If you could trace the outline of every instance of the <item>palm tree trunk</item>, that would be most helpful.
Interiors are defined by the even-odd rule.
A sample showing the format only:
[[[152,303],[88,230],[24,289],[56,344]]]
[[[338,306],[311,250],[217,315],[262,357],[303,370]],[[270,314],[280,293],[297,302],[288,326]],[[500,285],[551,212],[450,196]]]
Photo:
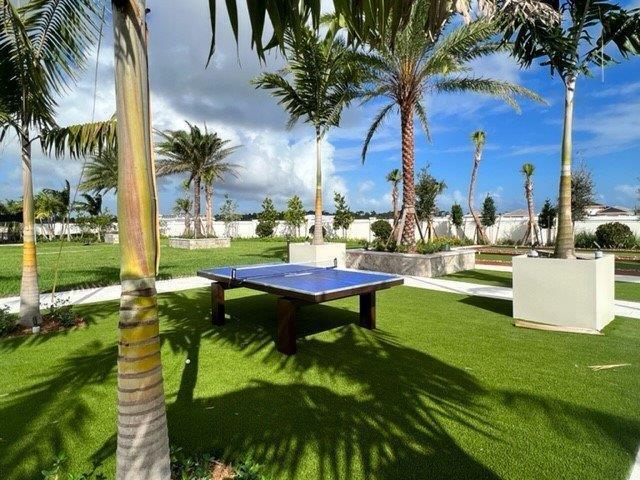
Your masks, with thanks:
[[[536,228],[536,222],[534,209],[533,190],[533,186],[530,179],[527,179],[526,186],[526,195],[528,208],[529,222],[528,234],[530,237],[531,245],[534,245],[537,240],[539,243],[539,240]]]
[[[414,137],[413,114],[413,105],[409,103],[401,106],[401,127],[402,149],[403,189],[403,210],[406,212],[402,235],[402,243],[409,246],[409,252],[415,251],[415,193],[414,170]]]
[[[468,194],[468,206],[476,227],[476,232],[478,239],[485,243],[488,243],[488,241],[479,217],[473,206],[475,191],[475,187],[479,165],[481,160],[482,151],[480,146],[477,145],[474,156],[474,160]]]
[[[185,227],[183,235],[185,237],[189,237],[190,233],[191,227],[190,215],[188,211],[183,213],[185,213],[185,219],[184,223]]]
[[[201,180],[198,176],[194,180],[194,200],[193,204],[194,216],[194,237],[198,238],[202,236],[201,208]]]
[[[565,110],[562,149],[561,174],[559,193],[558,218],[554,257],[568,259],[575,258],[573,224],[571,210],[571,173],[572,151],[572,131],[574,98],[576,83],[576,76],[567,77],[565,92]]]
[[[394,184],[392,188],[392,195],[393,217],[393,222],[394,226],[397,225],[399,213],[398,212],[398,207],[397,203],[398,199],[398,193],[397,184]]]
[[[207,182],[204,189],[205,191],[205,212],[206,228],[206,232],[207,236],[213,236],[214,232],[213,227],[213,185]]]
[[[161,360],[155,281],[159,251],[155,175],[152,157],[145,12],[145,0],[113,0],[113,12],[117,116],[118,162],[118,219],[120,235],[121,269],[120,273],[122,288],[118,341],[118,425],[116,460],[116,479],[121,480],[170,480],[169,448]]]
[[[21,325],[30,326],[40,323],[41,318],[39,304],[39,291],[36,250],[33,185],[31,154],[31,145],[29,139],[28,127],[24,126],[20,134],[23,183],[23,249],[22,272],[20,296],[20,309],[19,320]]]
[[[316,181],[315,204],[314,234],[312,244],[315,245],[323,245],[323,217],[322,212],[323,208],[322,187],[322,172],[321,149],[321,135],[319,131],[316,131]]]

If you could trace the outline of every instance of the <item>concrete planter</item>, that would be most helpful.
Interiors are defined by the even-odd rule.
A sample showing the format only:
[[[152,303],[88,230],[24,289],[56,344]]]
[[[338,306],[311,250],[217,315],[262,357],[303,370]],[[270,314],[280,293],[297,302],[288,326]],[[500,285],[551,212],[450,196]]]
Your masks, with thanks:
[[[614,288],[615,274],[614,255],[605,255],[599,259],[578,259],[532,258],[522,255],[513,258],[513,315],[516,326],[580,333],[597,333],[614,318]]]
[[[338,268],[345,268],[345,260],[346,244],[342,243],[327,243],[320,245],[312,245],[308,243],[291,243],[289,246],[289,262],[294,263],[324,263],[336,260]]]
[[[111,244],[119,244],[119,234],[117,233],[106,233],[104,236],[104,243]]]
[[[346,266],[350,268],[396,274],[425,277],[435,277],[475,268],[475,251],[467,249],[456,250],[431,254],[414,254],[368,251],[361,249],[351,249],[347,251]]]
[[[219,238],[169,238],[169,247],[192,250],[197,249],[204,249],[225,248],[230,247],[230,238],[226,237]]]

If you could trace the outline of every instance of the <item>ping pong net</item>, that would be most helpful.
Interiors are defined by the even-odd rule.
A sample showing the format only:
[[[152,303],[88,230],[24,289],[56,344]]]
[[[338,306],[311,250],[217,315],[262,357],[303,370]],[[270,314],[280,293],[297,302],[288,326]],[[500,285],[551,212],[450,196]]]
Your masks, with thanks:
[[[267,264],[258,266],[254,265],[245,267],[232,267],[231,270],[230,282],[240,282],[250,281],[254,279],[286,276],[303,275],[319,271],[337,268],[337,259],[320,262]]]

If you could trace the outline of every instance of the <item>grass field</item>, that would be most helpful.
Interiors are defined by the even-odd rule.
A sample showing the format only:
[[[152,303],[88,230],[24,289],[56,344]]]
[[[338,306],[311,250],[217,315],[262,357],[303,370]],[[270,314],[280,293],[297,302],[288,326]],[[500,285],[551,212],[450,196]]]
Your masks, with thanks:
[[[506,254],[492,253],[478,253],[475,258],[480,261],[484,260],[487,261],[498,261],[507,265],[511,265],[511,255]],[[636,270],[640,271],[640,261],[628,260],[620,259],[616,259],[615,264],[616,269],[632,270]],[[526,250],[521,249],[519,253],[524,253]]]
[[[461,272],[441,277],[439,278],[451,280],[497,286],[512,287],[512,273],[499,271],[487,270],[483,270],[481,264],[478,269]],[[615,299],[640,302],[640,283],[615,282]]]
[[[640,440],[640,322],[618,317],[600,337],[543,332],[512,327],[510,302],[400,287],[380,293],[378,300],[378,331],[357,328],[357,298],[303,309],[299,329],[299,354],[286,358],[274,351],[275,298],[241,289],[228,292],[230,320],[225,327],[211,328],[208,317],[209,291],[203,289],[160,296],[164,370],[171,441],[189,452],[213,451],[231,460],[251,455],[273,478],[296,479],[462,479],[626,479]],[[35,479],[57,451],[69,453],[71,470],[77,472],[98,460],[108,478],[114,478],[115,376],[117,302],[78,307],[90,322],[85,329],[63,333],[0,340],[0,368],[4,373],[0,388],[0,479],[9,480]],[[627,367],[595,372],[588,365],[630,363]]]

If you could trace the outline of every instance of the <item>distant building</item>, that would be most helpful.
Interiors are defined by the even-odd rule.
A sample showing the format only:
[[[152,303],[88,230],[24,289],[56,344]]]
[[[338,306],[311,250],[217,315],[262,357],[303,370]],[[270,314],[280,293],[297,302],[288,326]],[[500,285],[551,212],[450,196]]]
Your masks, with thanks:
[[[601,211],[608,207],[602,204],[590,204],[592,205],[587,205],[584,210],[585,210],[586,215],[590,216],[594,216],[599,214]]]
[[[634,212],[630,209],[625,207],[617,206],[608,206],[595,213],[595,216],[634,216]]]
[[[502,214],[502,217],[511,218],[529,217],[528,216],[528,210],[524,209],[518,209]]]

